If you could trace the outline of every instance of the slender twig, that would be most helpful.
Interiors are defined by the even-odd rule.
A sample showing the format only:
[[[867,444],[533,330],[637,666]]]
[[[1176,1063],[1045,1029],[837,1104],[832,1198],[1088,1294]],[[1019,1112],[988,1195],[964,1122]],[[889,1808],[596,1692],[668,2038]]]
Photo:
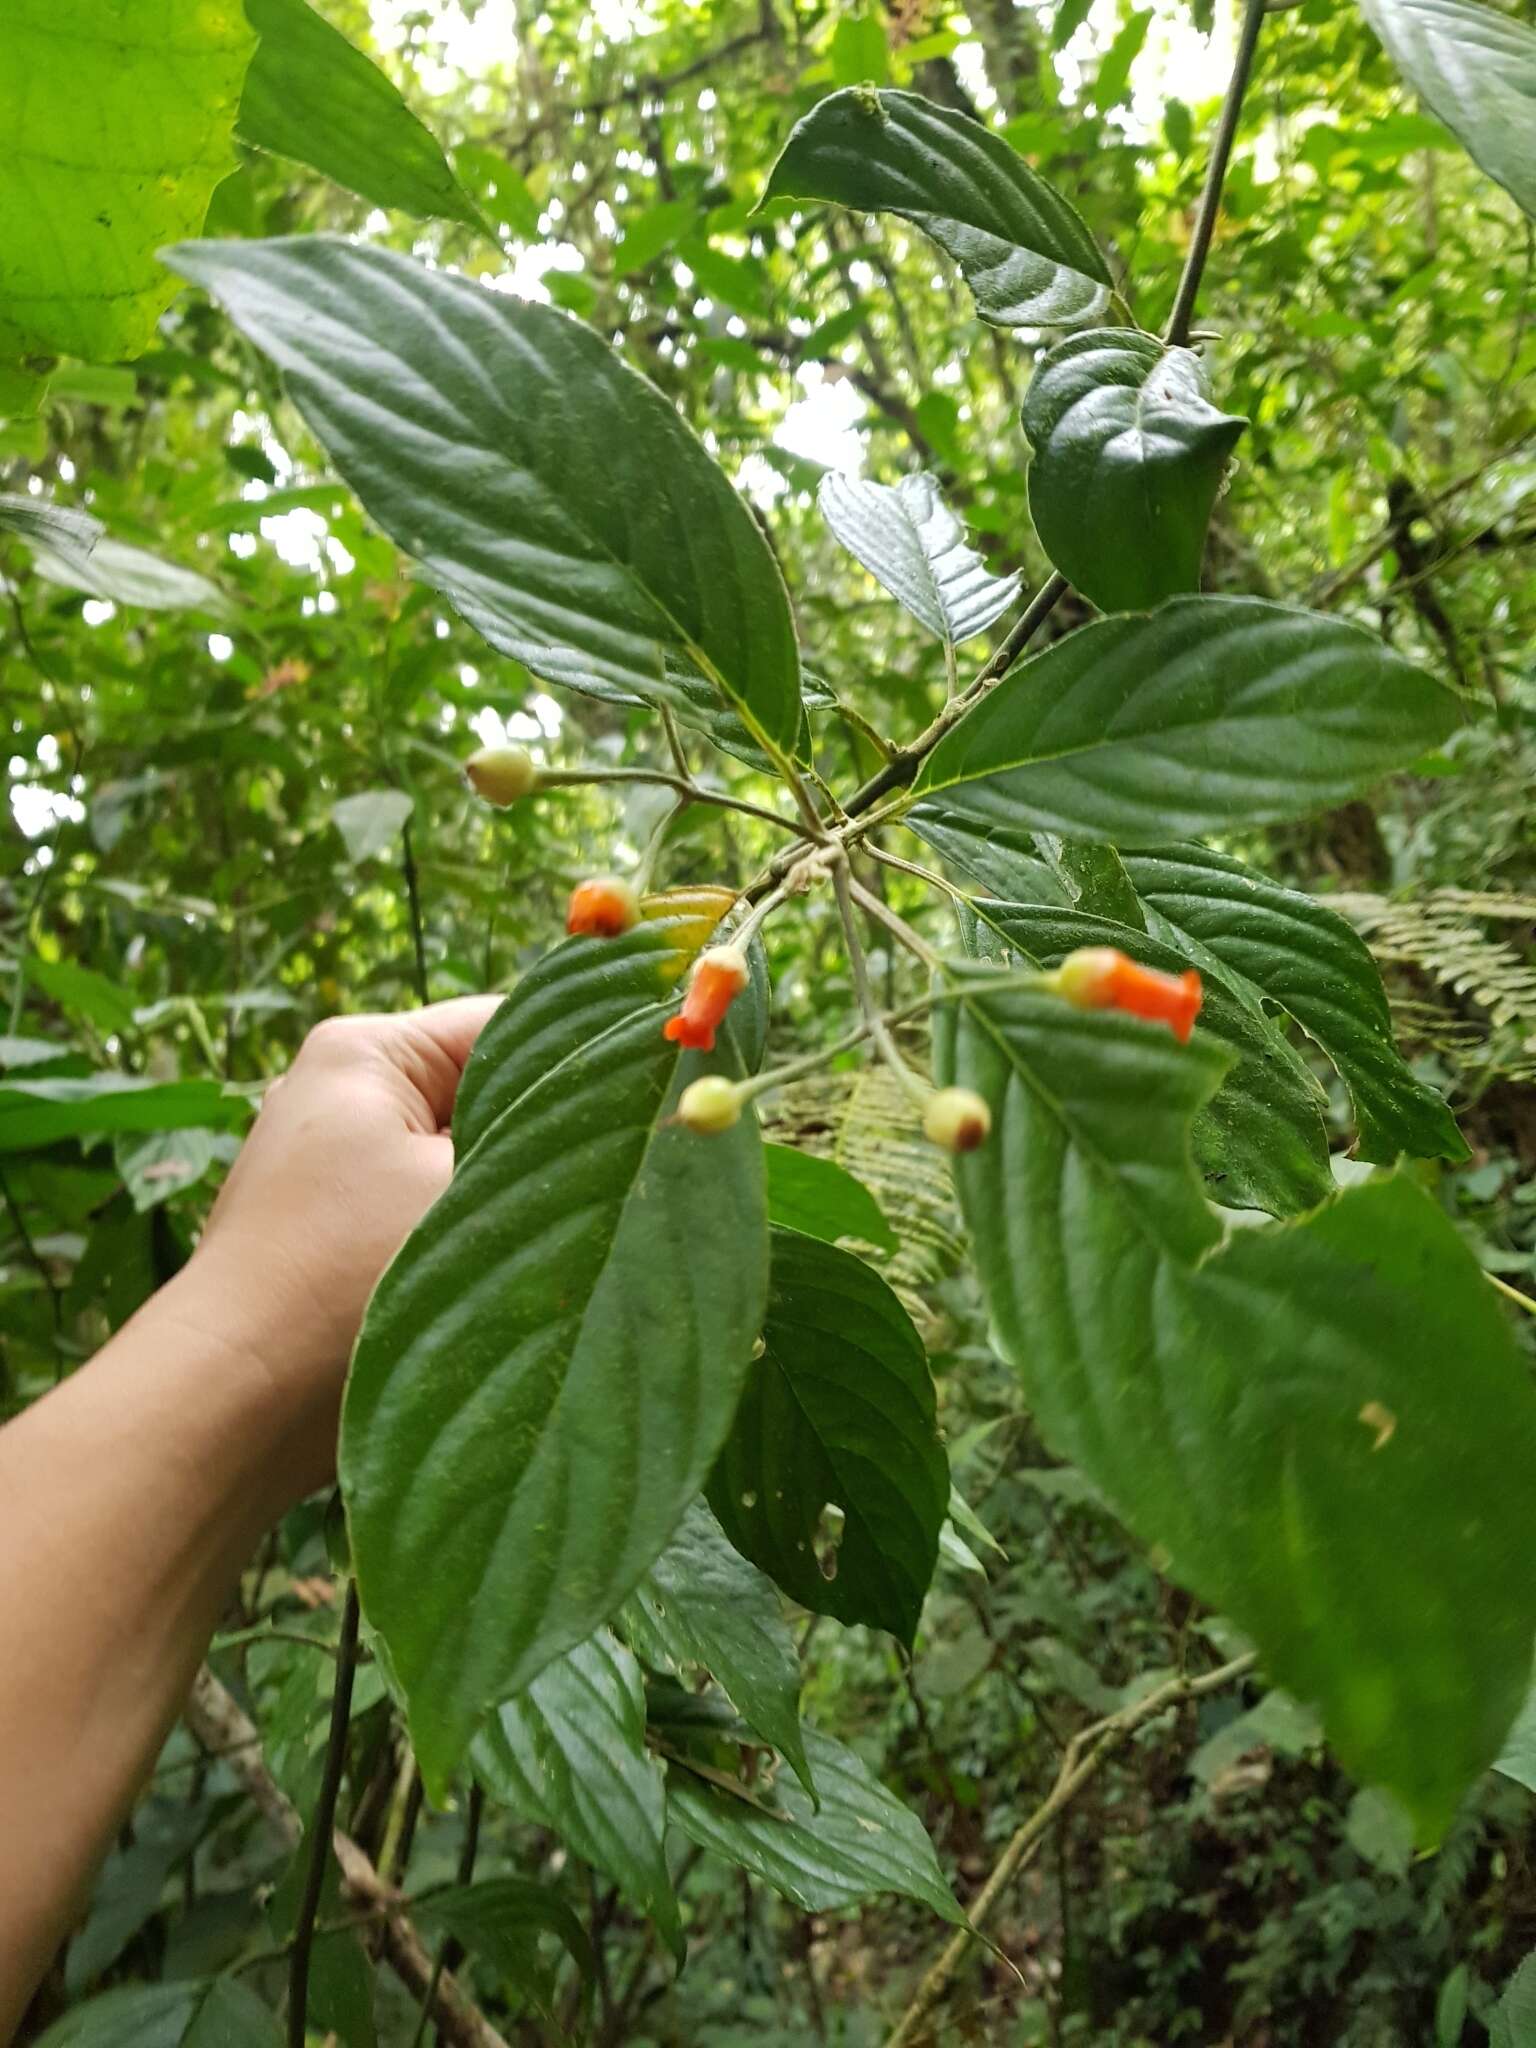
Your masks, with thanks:
[[[484,1804],[484,1790],[480,1780],[473,1779],[467,1801],[464,1837],[456,1870],[456,1883],[461,1889],[471,1884],[477,1859]],[[462,1947],[451,1935],[442,1941],[434,1963],[431,1977],[422,1997],[411,2048],[420,2048],[431,2016],[438,1988],[444,1971],[454,1969],[463,1953]]]
[[[1536,1317],[1536,1301],[1491,1272],[1485,1272],[1484,1276],[1497,1291],[1520,1306],[1527,1313]]]
[[[0,1194],[27,1260],[39,1276],[48,1294],[55,1346],[55,1379],[62,1373],[63,1359],[59,1349],[63,1320],[63,1299],[61,1291],[31,1234],[20,1206],[4,1172],[0,1168]]]
[[[1210,155],[1205,185],[1165,336],[1170,345],[1187,345],[1192,317],[1220,211],[1223,189],[1266,10],[1266,0],[1246,0],[1239,40]]]
[[[902,945],[914,955],[932,973],[942,972],[943,962],[940,955],[890,906],[877,895],[854,878],[850,877],[850,890],[856,901]]]
[[[820,836],[818,827],[813,835],[802,822],[761,805],[696,782],[684,776],[652,768],[605,767],[585,766],[577,768],[540,770],[538,788],[545,789],[611,784],[652,784],[670,788],[697,803],[734,810],[802,837]]]
[[[668,704],[661,703],[658,708],[669,751],[678,774],[691,784],[692,770],[674,712]]]
[[[296,1629],[259,1624],[215,1637],[208,1647],[212,1654],[255,1643],[282,1641],[306,1646],[334,1659],[338,1655],[337,1646],[323,1639]]]
[[[309,1970],[314,1932],[329,1855],[338,1797],[345,1763],[360,1614],[355,1581],[349,1581],[342,1611],[328,1741],[321,1785],[311,1822],[311,1834],[303,1893],[295,1925],[295,1938],[290,1962],[287,2031],[288,2048],[306,2048]]]
[[[928,886],[943,892],[959,905],[970,907],[972,900],[966,891],[937,871],[893,853],[867,837],[862,843],[864,852],[882,865],[921,880]]]
[[[954,1936],[924,1979],[884,2048],[911,2048],[930,2035],[925,2024],[942,2000],[971,1943],[1007,1887],[1031,1858],[1054,1824],[1114,1752],[1145,1723],[1169,1709],[1233,1684],[1252,1670],[1256,1658],[1248,1653],[1199,1678],[1181,1675],[1076,1735],[1070,1742],[1051,1792],[1013,1834],[987,1881],[968,1911],[969,1925]]]
[[[408,817],[403,824],[401,862],[409,909],[413,942],[414,982],[418,1003],[425,1007],[428,1002],[428,977],[419,878],[413,847],[411,821]]]
[[[852,880],[845,859],[835,867],[833,878],[839,913],[844,932],[856,996],[871,1039],[878,1053],[904,1088],[914,1099],[925,1100],[930,1092],[922,1080],[907,1066],[873,991],[866,957],[855,914]]]

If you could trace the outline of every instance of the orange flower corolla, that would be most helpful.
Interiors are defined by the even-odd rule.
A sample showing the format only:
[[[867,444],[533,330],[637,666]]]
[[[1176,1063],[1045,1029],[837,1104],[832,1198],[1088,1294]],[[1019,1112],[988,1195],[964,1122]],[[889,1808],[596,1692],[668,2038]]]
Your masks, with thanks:
[[[1187,1043],[1202,1002],[1202,978],[1193,968],[1177,975],[1146,967],[1114,948],[1084,948],[1069,955],[1054,972],[1053,981],[1058,992],[1077,1007],[1088,1009],[1114,1008],[1151,1021],[1166,1023],[1181,1043]]]
[[[707,949],[696,961],[681,1010],[664,1024],[664,1037],[688,1050],[712,1051],[718,1030],[733,1000],[749,982],[750,972],[745,952],[730,945]]]

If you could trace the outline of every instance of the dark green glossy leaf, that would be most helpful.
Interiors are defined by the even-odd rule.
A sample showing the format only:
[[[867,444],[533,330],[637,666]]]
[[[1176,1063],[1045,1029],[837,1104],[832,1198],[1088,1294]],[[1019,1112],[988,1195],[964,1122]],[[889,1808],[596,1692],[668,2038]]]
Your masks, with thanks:
[[[707,1064],[662,1039],[678,952],[665,931],[642,925],[620,942],[576,941],[562,948],[554,977],[503,1007],[460,1119],[455,1178],[389,1268],[370,1305],[354,1357],[342,1422],[341,1471],[360,1592],[409,1700],[411,1725],[426,1785],[440,1797],[477,1720],[610,1614],[659,1552],[707,1474],[733,1413],[764,1311],[767,1239],[762,1160],[754,1119],[705,1144],[672,1121],[677,1092]],[[535,1020],[529,1042],[512,1037],[507,1015]],[[615,1020],[593,1033],[593,1003]]]
[[[1045,857],[1036,832],[1001,815],[980,817],[941,795],[927,798],[903,814],[901,822],[959,872],[1002,900],[1071,905],[1071,893]]]
[[[917,1899],[952,1924],[965,1925],[965,1918],[943,1878],[931,1843],[917,1817],[872,1776],[864,1762],[844,1745],[807,1726],[803,1736],[821,1799],[816,1808],[800,1786],[784,1774],[752,1803],[703,1780],[679,1764],[668,1772],[668,1817],[689,1839],[760,1877],[805,1912],[835,1911],[888,1892]]]
[[[1198,846],[1178,846],[1124,855],[1125,867],[1148,911],[1152,935],[1186,950],[1192,963],[1258,1008],[1266,1001],[1280,1006],[1325,1050],[1347,1085],[1359,1127],[1358,1153],[1366,1159],[1389,1162],[1401,1154],[1460,1160],[1468,1150],[1442,1098],[1414,1076],[1394,1045],[1390,1014],[1376,963],[1354,929],[1319,900],[1281,886],[1229,857]]]
[[[828,471],[818,490],[818,506],[836,538],[916,619],[936,635],[954,646],[988,629],[1017,598],[1020,575],[996,576],[988,571],[980,555],[966,543],[964,526],[945,503],[935,480],[925,473],[904,475],[893,487]]]
[[[734,1425],[709,1481],[708,1499],[732,1544],[804,1606],[842,1620],[880,1626],[910,1644],[931,1578],[948,1496],[948,1471],[936,1431],[934,1392],[921,1340],[897,1297],[873,1269],[851,1254],[793,1231],[775,1227],[763,1354],[752,1365]],[[842,1511],[842,1530],[835,1550],[821,1523],[829,1505]]]
[[[1025,399],[1022,425],[1034,451],[1028,477],[1031,515],[1050,562],[1104,611],[1145,609],[1174,594],[1198,590],[1207,526],[1228,457],[1247,422],[1220,412],[1210,403],[1204,369],[1196,353],[1129,329],[1106,329],[1070,336],[1041,357]]]
[[[299,407],[368,512],[493,643],[549,678],[593,676],[643,696],[659,679],[666,654],[683,657],[708,676],[762,741],[793,749],[802,719],[798,658],[786,592],[771,551],[750,513],[670,403],[593,332],[551,308],[516,300],[378,248],[313,236],[263,242],[183,244],[166,259],[217,297],[236,324],[277,362]]]
[[[306,164],[378,206],[398,209],[417,216],[451,218],[488,233],[429,131],[416,118],[388,78],[303,0],[245,0],[246,13],[261,38],[246,78],[238,124],[240,137],[253,146]]]
[[[1216,1095],[1197,1113],[1193,1148],[1211,1200],[1235,1208],[1257,1208],[1273,1215],[1292,1215],[1325,1199],[1333,1190],[1323,1112],[1326,1096],[1299,1054],[1268,1019],[1236,997],[1222,981],[1207,983],[1197,1031],[1229,1051],[1232,1061]],[[1178,973],[1196,962],[1164,938],[1075,911],[983,901],[975,903],[976,913],[1026,959],[1049,969],[1077,947],[1109,945],[1161,971]]]
[[[922,229],[961,267],[983,318],[1001,326],[1077,325],[1097,317],[1108,303],[1110,278],[1104,258],[1077,212],[999,136],[969,117],[909,93],[855,86],[828,96],[797,124],[770,175],[763,202],[782,197],[824,200],[864,211],[894,213]]]
[[[1372,633],[1341,620],[1250,598],[1176,598],[1150,614],[1103,619],[1069,635],[1026,663],[960,721],[925,760],[913,787],[918,796],[947,791],[949,808],[983,827],[992,821],[1129,845],[1299,815],[1349,797],[1443,739],[1459,721],[1458,700],[1429,674],[1400,658]]]
[[[607,1875],[639,1909],[651,1917],[681,1960],[681,1929],[664,1851],[665,1793],[661,1768],[645,1747],[645,1695],[640,1669],[631,1653],[606,1631],[600,1631],[548,1666],[526,1690],[500,1708],[473,1743],[472,1764],[490,1795],[523,1818],[554,1830],[573,1853]]]
[[[1488,174],[1507,189],[1527,213],[1536,218],[1536,31],[1510,14],[1466,0],[1361,0],[1362,10],[1401,73]]]
[[[1045,1439],[1100,1486],[1143,1540],[1160,1545],[1172,1572],[1253,1638],[1273,1679],[1322,1709],[1329,1736],[1349,1770],[1398,1793],[1426,1836],[1442,1831],[1468,1782],[1494,1758],[1528,1684],[1536,1595],[1526,1564],[1536,1538],[1536,1506],[1525,1478],[1536,1455],[1536,1397],[1495,1298],[1451,1223],[1407,1178],[1389,1177],[1350,1189],[1296,1224],[1235,1231],[1223,1247],[1189,1161],[1189,1126],[1226,1071],[1220,1051],[1113,1014],[1080,1014],[1050,996],[989,990],[979,974],[961,1001],[936,1012],[936,1063],[942,1079],[978,1088],[994,1108],[990,1143],[954,1164],[997,1342],[1016,1365]]]
[[[548,1884],[504,1875],[435,1894],[413,1910],[419,1928],[440,1930],[458,1941],[469,1954],[482,1959],[520,1990],[534,1991],[537,2008],[547,2017],[554,2017],[537,1942],[541,1934],[553,1935],[571,1956],[589,1990],[596,1979],[595,1962],[588,1935],[573,1911]]]
[[[754,1731],[785,1756],[811,1790],[798,1716],[799,1662],[775,1587],[732,1548],[703,1499],[691,1504],[671,1542],[640,1583],[625,1609],[625,1624],[635,1650],[660,1671],[697,1663],[712,1673]]]
[[[861,1181],[831,1159],[780,1144],[765,1145],[769,1221],[829,1242],[848,1237],[887,1251],[895,1251],[899,1242],[874,1195]]]

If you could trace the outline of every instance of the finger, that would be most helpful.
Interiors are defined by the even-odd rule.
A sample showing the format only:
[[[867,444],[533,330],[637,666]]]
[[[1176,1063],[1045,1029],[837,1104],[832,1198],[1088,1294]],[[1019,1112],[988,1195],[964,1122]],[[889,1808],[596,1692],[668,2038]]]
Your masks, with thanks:
[[[498,996],[471,996],[453,999],[381,1021],[380,1047],[420,1095],[434,1130],[449,1123],[462,1070],[480,1033],[503,999]]]

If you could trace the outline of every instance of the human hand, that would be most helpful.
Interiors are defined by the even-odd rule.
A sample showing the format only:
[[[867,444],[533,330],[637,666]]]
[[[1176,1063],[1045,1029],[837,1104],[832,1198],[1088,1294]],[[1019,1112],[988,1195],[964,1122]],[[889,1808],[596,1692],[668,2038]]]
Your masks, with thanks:
[[[181,1314],[260,1364],[284,1410],[285,1439],[299,1447],[286,1489],[297,1500],[333,1474],[340,1397],[352,1347],[372,1288],[403,1240],[450,1180],[454,1152],[447,1131],[462,1070],[476,1038],[501,999],[469,996],[405,1014],[331,1018],[310,1033],[288,1072],[267,1091],[260,1114],[214,1206],[196,1253],[173,1287]]]

